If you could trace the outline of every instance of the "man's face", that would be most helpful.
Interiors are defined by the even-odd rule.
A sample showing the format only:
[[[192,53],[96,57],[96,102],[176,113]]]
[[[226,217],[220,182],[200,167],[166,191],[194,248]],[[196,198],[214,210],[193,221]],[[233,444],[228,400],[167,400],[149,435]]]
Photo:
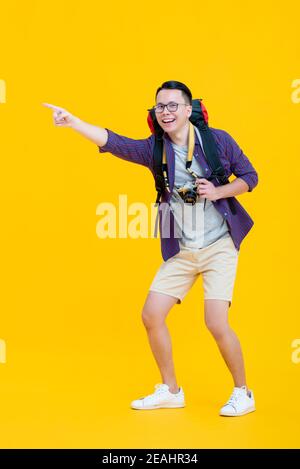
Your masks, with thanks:
[[[182,94],[181,90],[171,89],[172,90],[164,89],[157,94],[156,101],[156,105],[160,104],[177,103],[179,104],[176,111],[170,111],[164,106],[164,111],[160,113],[156,113],[156,117],[159,124],[165,132],[169,134],[176,133],[182,129],[187,123],[192,112],[192,106],[186,103]]]

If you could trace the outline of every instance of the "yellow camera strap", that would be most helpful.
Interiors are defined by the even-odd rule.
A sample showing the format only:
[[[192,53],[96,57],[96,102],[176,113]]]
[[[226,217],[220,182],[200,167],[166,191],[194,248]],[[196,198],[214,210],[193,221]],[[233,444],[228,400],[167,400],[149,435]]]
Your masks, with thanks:
[[[195,134],[194,127],[192,123],[193,122],[189,122],[189,130],[188,147],[188,151],[186,163],[186,168],[194,177],[198,177],[191,169],[192,160],[194,151],[195,141]],[[166,189],[170,192],[168,177],[167,170],[167,160],[166,155],[165,144],[163,148],[162,168]]]
[[[193,124],[190,121],[189,126],[188,152],[186,163],[186,168],[194,177],[198,177],[190,168],[192,161],[194,151],[195,141],[195,133]],[[163,146],[162,169],[162,170],[165,182],[165,187],[168,192],[170,192],[168,176],[167,171],[167,160],[166,156],[165,145]],[[155,223],[154,236],[156,239],[157,235],[158,229],[158,223],[159,211],[158,209]]]

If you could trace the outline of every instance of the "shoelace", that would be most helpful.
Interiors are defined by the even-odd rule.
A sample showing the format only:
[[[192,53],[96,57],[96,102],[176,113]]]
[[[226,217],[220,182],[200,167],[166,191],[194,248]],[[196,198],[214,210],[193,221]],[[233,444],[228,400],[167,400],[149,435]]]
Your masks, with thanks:
[[[159,393],[165,392],[165,389],[163,389],[164,384],[158,383],[160,384],[155,384],[155,391],[154,393],[147,396],[146,396],[139,398],[141,400],[147,398],[152,398],[156,395],[161,394]]]
[[[164,385],[162,384],[156,384],[155,387],[155,394],[166,390],[165,389],[164,387],[163,389]]]
[[[227,403],[225,404],[227,405],[231,405],[235,408],[236,408],[236,404],[239,398],[243,393],[243,390],[241,389],[234,389],[234,390]]]

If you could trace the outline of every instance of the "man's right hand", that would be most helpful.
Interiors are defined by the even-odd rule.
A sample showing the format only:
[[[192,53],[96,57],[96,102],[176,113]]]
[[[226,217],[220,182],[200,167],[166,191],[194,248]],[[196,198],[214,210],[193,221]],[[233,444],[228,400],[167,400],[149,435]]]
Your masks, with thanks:
[[[56,126],[67,127],[72,127],[81,120],[77,117],[73,115],[65,109],[61,107],[46,103],[43,103],[43,105],[53,110],[53,115],[54,123]]]
[[[43,103],[43,105],[53,110],[53,117],[55,126],[65,127],[69,127],[85,137],[89,140],[94,143],[100,147],[104,146],[107,142],[108,138],[108,131],[104,128],[98,127],[83,121],[77,117],[73,115],[65,109],[61,107],[46,103]]]

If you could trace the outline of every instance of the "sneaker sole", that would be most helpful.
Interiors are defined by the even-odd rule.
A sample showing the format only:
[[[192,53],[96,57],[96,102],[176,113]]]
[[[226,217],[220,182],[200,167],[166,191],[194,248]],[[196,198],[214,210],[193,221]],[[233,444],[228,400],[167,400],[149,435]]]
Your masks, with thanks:
[[[162,408],[181,408],[185,407],[185,404],[168,404],[164,405],[151,406],[141,407],[136,407],[131,405],[131,408],[137,410],[152,410]]]
[[[257,409],[254,407],[252,408],[251,408],[245,411],[240,413],[232,414],[219,413],[220,416],[231,417],[233,417],[245,415],[249,413],[253,412]]]

